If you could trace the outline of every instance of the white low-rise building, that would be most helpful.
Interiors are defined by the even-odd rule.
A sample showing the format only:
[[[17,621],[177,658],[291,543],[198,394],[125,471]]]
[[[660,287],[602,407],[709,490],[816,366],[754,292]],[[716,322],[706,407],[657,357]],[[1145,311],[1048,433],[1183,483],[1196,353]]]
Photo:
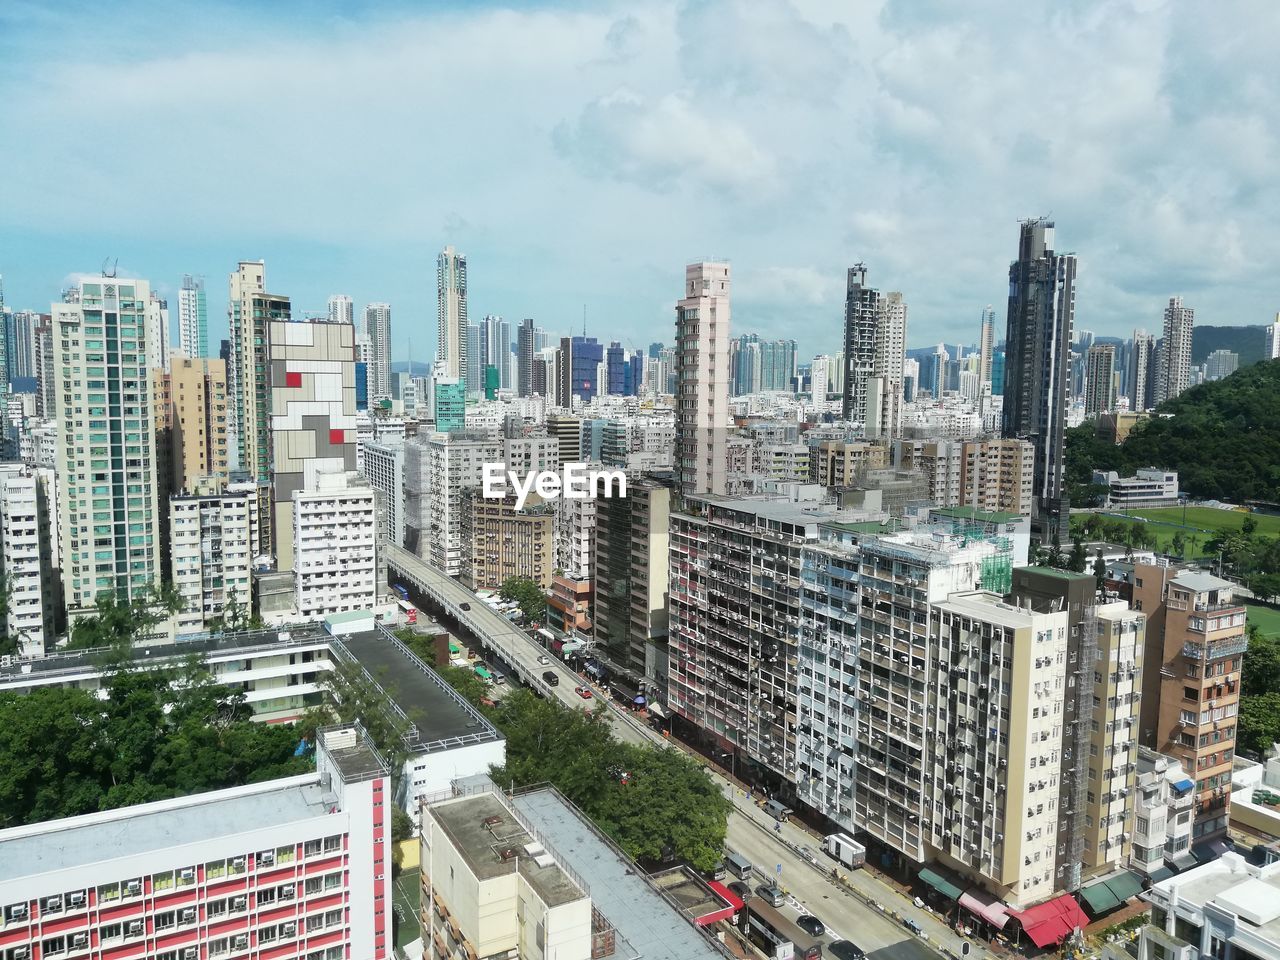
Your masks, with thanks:
[[[252,572],[257,522],[257,497],[252,490],[218,491],[215,484],[211,483],[193,494],[172,496],[170,500],[170,557],[173,582],[184,604],[175,616],[175,630],[178,635],[206,630],[215,620],[233,628],[247,623],[253,608],[253,583]]]
[[[1114,471],[1094,471],[1093,483],[1109,487],[1107,506],[1118,509],[1153,508],[1175,506],[1179,503],[1178,472],[1151,467],[1137,469],[1133,477],[1122,478]]]
[[[16,643],[16,654],[22,657],[37,657],[53,646],[56,627],[61,615],[61,593],[57,512],[56,475],[52,469],[21,464],[2,464],[0,468],[0,568],[3,572],[8,599],[7,612],[3,625],[6,635]]]
[[[1195,862],[1190,852],[1195,791],[1195,781],[1177,758],[1161,754],[1146,747],[1138,746],[1134,833],[1130,864],[1132,868],[1157,880],[1172,872],[1171,867],[1188,866]]]

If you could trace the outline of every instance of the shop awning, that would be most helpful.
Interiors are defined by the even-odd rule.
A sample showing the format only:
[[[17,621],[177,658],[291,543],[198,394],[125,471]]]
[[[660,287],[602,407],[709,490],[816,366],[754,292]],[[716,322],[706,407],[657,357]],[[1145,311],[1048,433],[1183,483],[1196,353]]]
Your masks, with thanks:
[[[1089,908],[1090,913],[1096,916],[1114,909],[1140,893],[1142,888],[1141,880],[1130,871],[1121,871],[1082,888],[1079,893]]]
[[[1185,778],[1178,781],[1173,784],[1174,789],[1183,792],[1187,791],[1193,788],[1195,784],[1193,780],[1189,778]]]
[[[959,896],[959,904],[979,919],[999,930],[1003,929],[1009,920],[1008,909],[1007,905],[996,899],[980,888],[971,888]]]
[[[917,878],[945,897],[954,901],[960,898],[962,891],[958,886],[937,872],[929,868],[922,868],[918,874]]]
[[[633,700],[633,704],[637,706],[644,706],[646,703],[646,697],[637,695]]]
[[[1189,851],[1185,850],[1168,859],[1170,863],[1180,872],[1191,868],[1197,865],[1197,860]]]
[[[1175,875],[1175,871],[1168,866],[1161,866],[1151,872],[1150,877],[1152,884],[1160,883]]]
[[[698,926],[709,926],[721,920],[730,920],[743,906],[743,901],[721,883],[717,881],[710,881],[709,886],[728,906],[707,913],[694,918],[694,923]]]
[[[660,718],[666,719],[670,716],[667,711],[661,703],[650,701],[647,705],[649,712]]]
[[[1021,912],[1009,911],[1020,923],[1030,939],[1040,948],[1059,944],[1077,928],[1084,928],[1090,922],[1072,895],[1065,894]]]
[[[1218,853],[1211,844],[1199,844],[1191,846],[1191,855],[1198,864],[1203,864],[1211,861],[1217,859]]]

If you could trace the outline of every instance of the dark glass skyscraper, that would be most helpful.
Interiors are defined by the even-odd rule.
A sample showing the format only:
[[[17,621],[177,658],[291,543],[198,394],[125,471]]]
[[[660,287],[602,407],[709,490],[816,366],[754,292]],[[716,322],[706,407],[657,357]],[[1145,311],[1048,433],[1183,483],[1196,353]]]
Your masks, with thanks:
[[[1069,512],[1063,494],[1066,407],[1070,388],[1070,364],[1077,258],[1072,254],[1058,254],[1054,249],[1054,222],[1035,218],[1021,223],[1018,257],[1010,266],[1002,420],[1002,436],[1030,440],[1035,448],[1033,525],[1045,542],[1067,540]]]

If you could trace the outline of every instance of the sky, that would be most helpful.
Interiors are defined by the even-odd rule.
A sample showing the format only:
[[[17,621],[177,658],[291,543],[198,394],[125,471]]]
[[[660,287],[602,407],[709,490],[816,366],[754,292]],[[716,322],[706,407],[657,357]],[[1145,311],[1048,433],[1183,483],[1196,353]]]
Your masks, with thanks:
[[[1052,216],[1059,248],[1079,255],[1076,326],[1109,336],[1159,328],[1167,297],[1182,294],[1201,324],[1266,324],[1280,308],[1279,72],[1273,68],[1280,8],[1273,0],[1187,5],[1159,0],[786,0],[527,3],[300,2],[3,0],[0,16],[0,267],[9,308],[46,310],[70,277],[115,262],[120,276],[146,277],[173,302],[184,272],[206,277],[212,338],[226,336],[227,276],[239,259],[265,259],[269,291],[293,297],[295,314],[324,312],[330,293],[392,303],[394,359],[431,360],[436,342],[435,262],[445,243],[468,255],[471,316],[531,317],[549,332],[580,331],[637,348],[671,339],[685,262],[713,257],[733,264],[733,332],[797,339],[802,358],[840,349],[845,269],[865,261],[872,284],[906,296],[909,346],[975,341],[984,305],[995,304],[1001,329],[1019,218]]]

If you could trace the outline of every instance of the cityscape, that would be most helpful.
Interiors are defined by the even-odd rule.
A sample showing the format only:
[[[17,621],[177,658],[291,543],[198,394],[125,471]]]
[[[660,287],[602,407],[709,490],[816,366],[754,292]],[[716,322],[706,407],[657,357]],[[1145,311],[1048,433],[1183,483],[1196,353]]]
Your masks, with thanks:
[[[346,145],[290,144],[298,178],[229,185],[248,158],[212,153],[155,177],[115,169],[122,144],[65,154],[61,136],[0,163],[16,190],[0,253],[0,960],[888,960],[1061,957],[1071,960],[1280,960],[1280,299],[1256,202],[1178,240],[1206,247],[1186,261],[1159,227],[1207,148],[1197,139],[1140,187],[1143,147],[1090,150],[1160,74],[1168,121],[1195,128],[1210,111],[1162,58],[1189,42],[1161,2],[1055,11],[1045,64],[1076,52],[1081,104],[1059,114],[1080,178],[1063,183],[1059,139],[1007,141],[985,117],[1003,171],[1040,163],[1047,182],[1018,173],[997,205],[973,207],[996,161],[944,157],[923,117],[945,113],[958,43],[1029,42],[1036,28],[885,2],[827,11],[786,0],[706,1],[618,10],[333,8],[298,13],[236,2],[191,12],[190,31],[208,30],[180,61],[158,59],[136,32],[146,22],[169,38],[171,15],[128,2],[94,40],[76,13],[34,3],[2,13],[16,130],[88,76],[71,70],[41,89],[25,85],[23,65],[97,49],[121,118],[167,104],[195,78],[249,106],[258,92],[282,131],[333,106],[326,136],[400,101],[404,84],[466,70],[457,49],[519,60],[530,84],[507,94],[529,122],[498,140],[442,139],[457,196],[394,194],[405,131],[362,153],[361,185],[336,169]],[[835,241],[772,222],[804,202],[793,172],[807,150],[815,178],[858,178],[817,158],[830,145],[808,114],[914,130],[904,147],[877,146],[903,183],[871,190]],[[1270,196],[1242,157],[1278,131],[1251,81],[1252,43],[1207,26],[1196,61],[1239,95],[1235,144],[1209,192]],[[255,21],[292,85],[311,46],[348,53],[288,101],[226,44]],[[1082,196],[1121,173],[1150,216],[1149,263],[1135,268],[1127,216]],[[258,117],[191,110],[181,132],[273,153]],[[1129,42],[1132,61],[1107,108],[1085,76],[1098,50]],[[318,188],[331,218],[358,216],[366,236],[338,243],[300,211]],[[963,192],[964,223],[924,217],[902,190]],[[674,37],[686,85],[664,97],[643,86]],[[974,96],[1025,96],[1011,74],[974,64]],[[154,221],[146,184],[192,197],[168,226]],[[534,85],[586,104],[575,121],[548,122]],[[860,106],[828,96],[865,71],[880,87]],[[55,175],[84,207],[82,231],[48,190]],[[402,222],[427,197],[441,206],[406,240]],[[574,209],[525,236],[552,194]],[[443,98],[483,106],[493,91],[461,85]],[[500,174],[522,137],[531,173]],[[1239,230],[1258,231],[1242,280]],[[579,65],[573,93],[555,58]]]

